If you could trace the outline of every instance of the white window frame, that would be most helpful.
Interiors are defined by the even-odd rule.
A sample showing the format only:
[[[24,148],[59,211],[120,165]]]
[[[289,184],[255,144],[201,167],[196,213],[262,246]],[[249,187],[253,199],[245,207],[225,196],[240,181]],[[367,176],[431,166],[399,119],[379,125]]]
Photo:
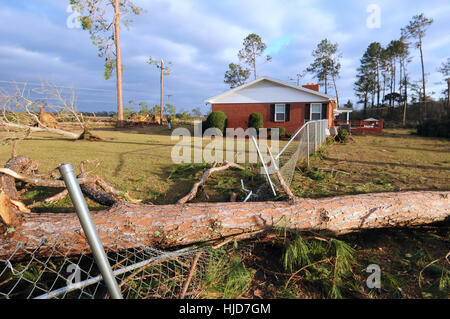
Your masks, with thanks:
[[[274,118],[275,122],[286,122],[286,104],[275,104],[275,111]],[[277,120],[277,114],[283,114],[283,120]],[[281,106],[284,108],[283,112],[277,112],[277,107]]]
[[[314,120],[312,119],[312,115],[313,113],[316,114],[320,114],[319,119],[317,120],[321,120],[322,118],[322,104],[320,103],[311,103],[310,108],[310,120]],[[319,108],[319,112],[313,112],[313,106],[315,105],[316,107],[318,104]]]

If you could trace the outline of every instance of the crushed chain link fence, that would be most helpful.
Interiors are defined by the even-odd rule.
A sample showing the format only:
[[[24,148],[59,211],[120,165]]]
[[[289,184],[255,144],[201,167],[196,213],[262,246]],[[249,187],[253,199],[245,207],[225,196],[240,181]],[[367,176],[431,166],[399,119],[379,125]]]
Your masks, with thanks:
[[[288,185],[290,185],[292,181],[297,163],[301,159],[305,157],[309,159],[309,156],[317,152],[318,149],[327,138],[328,120],[319,120],[317,121],[309,121],[296,132],[285,146],[276,157],[279,161],[280,172]]]
[[[278,154],[274,155],[276,160],[278,160],[278,166],[281,174],[287,185],[290,186],[292,182],[297,164],[300,160],[306,158],[309,166],[309,156],[316,153],[320,146],[325,142],[328,135],[328,119],[323,120],[311,121],[305,123],[292,137]],[[256,201],[267,200],[274,197],[268,184],[264,184],[256,192],[252,200]],[[281,189],[280,185],[276,177],[272,179],[273,173],[271,179],[278,189]],[[266,155],[266,163],[270,161],[264,149],[260,151]]]
[[[173,251],[166,251],[153,248],[121,235],[115,235],[115,241],[117,245],[107,255],[114,275],[124,298],[128,299],[187,298],[191,299],[204,297],[208,287],[208,278],[213,275],[216,279],[222,275],[217,267],[228,263],[231,258],[229,246],[223,246],[228,249],[215,249],[210,246],[185,248]],[[44,238],[35,249],[24,249],[24,243],[17,242],[14,253],[6,260],[0,259],[0,299],[98,299],[111,298],[90,250],[83,251],[75,254],[71,253],[72,248],[76,251],[77,240],[75,236],[81,236],[77,234],[72,238],[59,236],[58,241],[63,241],[66,248],[63,252],[55,248],[60,245],[48,245]],[[252,244],[247,244],[232,251],[243,258],[252,252]],[[197,262],[193,268],[193,262],[197,255]]]

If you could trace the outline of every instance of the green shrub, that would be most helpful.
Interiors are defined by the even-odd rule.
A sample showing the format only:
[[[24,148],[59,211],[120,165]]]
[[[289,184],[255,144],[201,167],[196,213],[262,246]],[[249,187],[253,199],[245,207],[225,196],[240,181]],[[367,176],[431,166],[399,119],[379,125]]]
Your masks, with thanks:
[[[206,121],[206,124],[207,128],[217,128],[223,132],[221,133],[225,133],[225,130],[227,126],[227,117],[225,113],[221,111],[217,111],[210,113]]]
[[[260,113],[251,113],[248,120],[248,127],[250,128],[254,128],[258,131],[259,129],[264,127],[263,115]]]
[[[445,137],[450,138],[450,121],[426,120],[418,125],[417,128],[417,134],[422,136],[431,137]]]
[[[341,129],[338,131],[337,140],[345,144],[346,142],[347,144],[348,139],[348,135],[349,135],[348,131],[345,129]]]

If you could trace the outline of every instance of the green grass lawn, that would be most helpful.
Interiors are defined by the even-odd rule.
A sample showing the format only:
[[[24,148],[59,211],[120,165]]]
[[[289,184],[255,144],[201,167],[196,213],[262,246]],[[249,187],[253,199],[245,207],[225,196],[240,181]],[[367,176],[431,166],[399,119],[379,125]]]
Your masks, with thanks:
[[[95,129],[95,134],[110,140],[106,141],[73,141],[45,133],[35,134],[28,138],[19,142],[17,148],[17,154],[26,156],[39,163],[39,174],[47,174],[56,168],[61,163],[72,163],[77,174],[79,170],[79,163],[84,160],[97,160],[101,163],[91,175],[98,175],[110,184],[118,189],[129,192],[132,197],[157,204],[172,204],[188,193],[194,183],[198,181],[202,173],[208,166],[202,163],[196,164],[174,164],[171,157],[172,148],[179,140],[171,140],[171,131],[164,127],[153,126],[120,130],[112,128]],[[260,178],[251,172],[230,170],[216,175],[207,183],[208,195],[204,192],[195,201],[228,201],[232,192],[241,192],[240,177],[250,183],[261,183]],[[54,189],[36,188],[24,195],[24,199],[27,204],[43,199],[59,191]],[[49,207],[41,207],[36,210],[41,211],[49,208],[53,210],[58,206],[64,209],[55,211],[65,211],[70,208],[70,200],[64,200]],[[0,161],[5,162],[10,158],[11,150],[11,145],[1,145],[0,150]],[[101,209],[98,205],[88,200],[89,206],[93,209]],[[201,142],[204,148],[211,141],[206,139]],[[244,141],[247,151],[249,141]]]
[[[301,197],[319,197],[370,192],[450,189],[450,143],[449,139],[425,138],[412,135],[409,130],[387,130],[381,135],[354,135],[350,143],[328,145],[312,158],[310,168],[306,168],[304,160],[298,163],[295,175],[291,186],[295,194]],[[96,134],[111,140],[102,142],[72,141],[47,134],[35,134],[18,144],[17,154],[28,156],[39,163],[39,173],[47,173],[55,169],[62,162],[72,162],[77,172],[79,163],[83,160],[98,160],[102,164],[91,174],[100,176],[116,188],[129,192],[131,196],[157,204],[165,204],[174,203],[188,192],[194,182],[198,181],[203,171],[208,167],[204,164],[174,164],[171,159],[172,147],[179,141],[171,139],[170,131],[163,127],[152,127],[117,130],[113,128],[104,128],[95,130]],[[245,194],[241,191],[240,181],[241,177],[250,188],[255,189],[263,182],[262,176],[258,176],[256,167],[251,167],[245,171],[234,170],[218,173],[209,179],[205,188],[194,201],[228,201],[234,191],[241,199]],[[27,203],[44,198],[57,191],[38,187],[23,197]],[[10,158],[11,146],[3,144],[0,148],[0,161],[5,162]],[[61,206],[70,209],[70,200],[66,200],[51,206]],[[93,209],[100,209],[95,203],[88,202]],[[205,140],[201,143],[205,146],[209,141]],[[280,142],[281,147],[287,142]]]
[[[411,135],[412,131],[399,129],[390,129],[381,134],[353,135],[352,140],[345,144],[335,144],[324,147],[317,155],[312,157],[311,164],[308,169],[304,161],[299,163],[291,186],[295,194],[301,197],[320,197],[373,192],[420,190],[450,190],[450,139],[428,138]]]

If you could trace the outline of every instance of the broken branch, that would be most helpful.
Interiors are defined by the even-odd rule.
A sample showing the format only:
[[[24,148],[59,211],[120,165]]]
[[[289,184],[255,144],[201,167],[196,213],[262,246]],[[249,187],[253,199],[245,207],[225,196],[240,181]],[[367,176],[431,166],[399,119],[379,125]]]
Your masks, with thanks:
[[[242,170],[246,169],[240,165],[237,164],[232,162],[226,162],[226,164],[222,166],[216,167],[214,166],[204,172],[200,181],[194,184],[191,190],[187,195],[182,198],[176,203],[181,204],[182,204],[186,203],[194,198],[197,194],[198,190],[207,180],[211,174],[216,172],[221,171],[228,169],[232,167],[237,168]]]

